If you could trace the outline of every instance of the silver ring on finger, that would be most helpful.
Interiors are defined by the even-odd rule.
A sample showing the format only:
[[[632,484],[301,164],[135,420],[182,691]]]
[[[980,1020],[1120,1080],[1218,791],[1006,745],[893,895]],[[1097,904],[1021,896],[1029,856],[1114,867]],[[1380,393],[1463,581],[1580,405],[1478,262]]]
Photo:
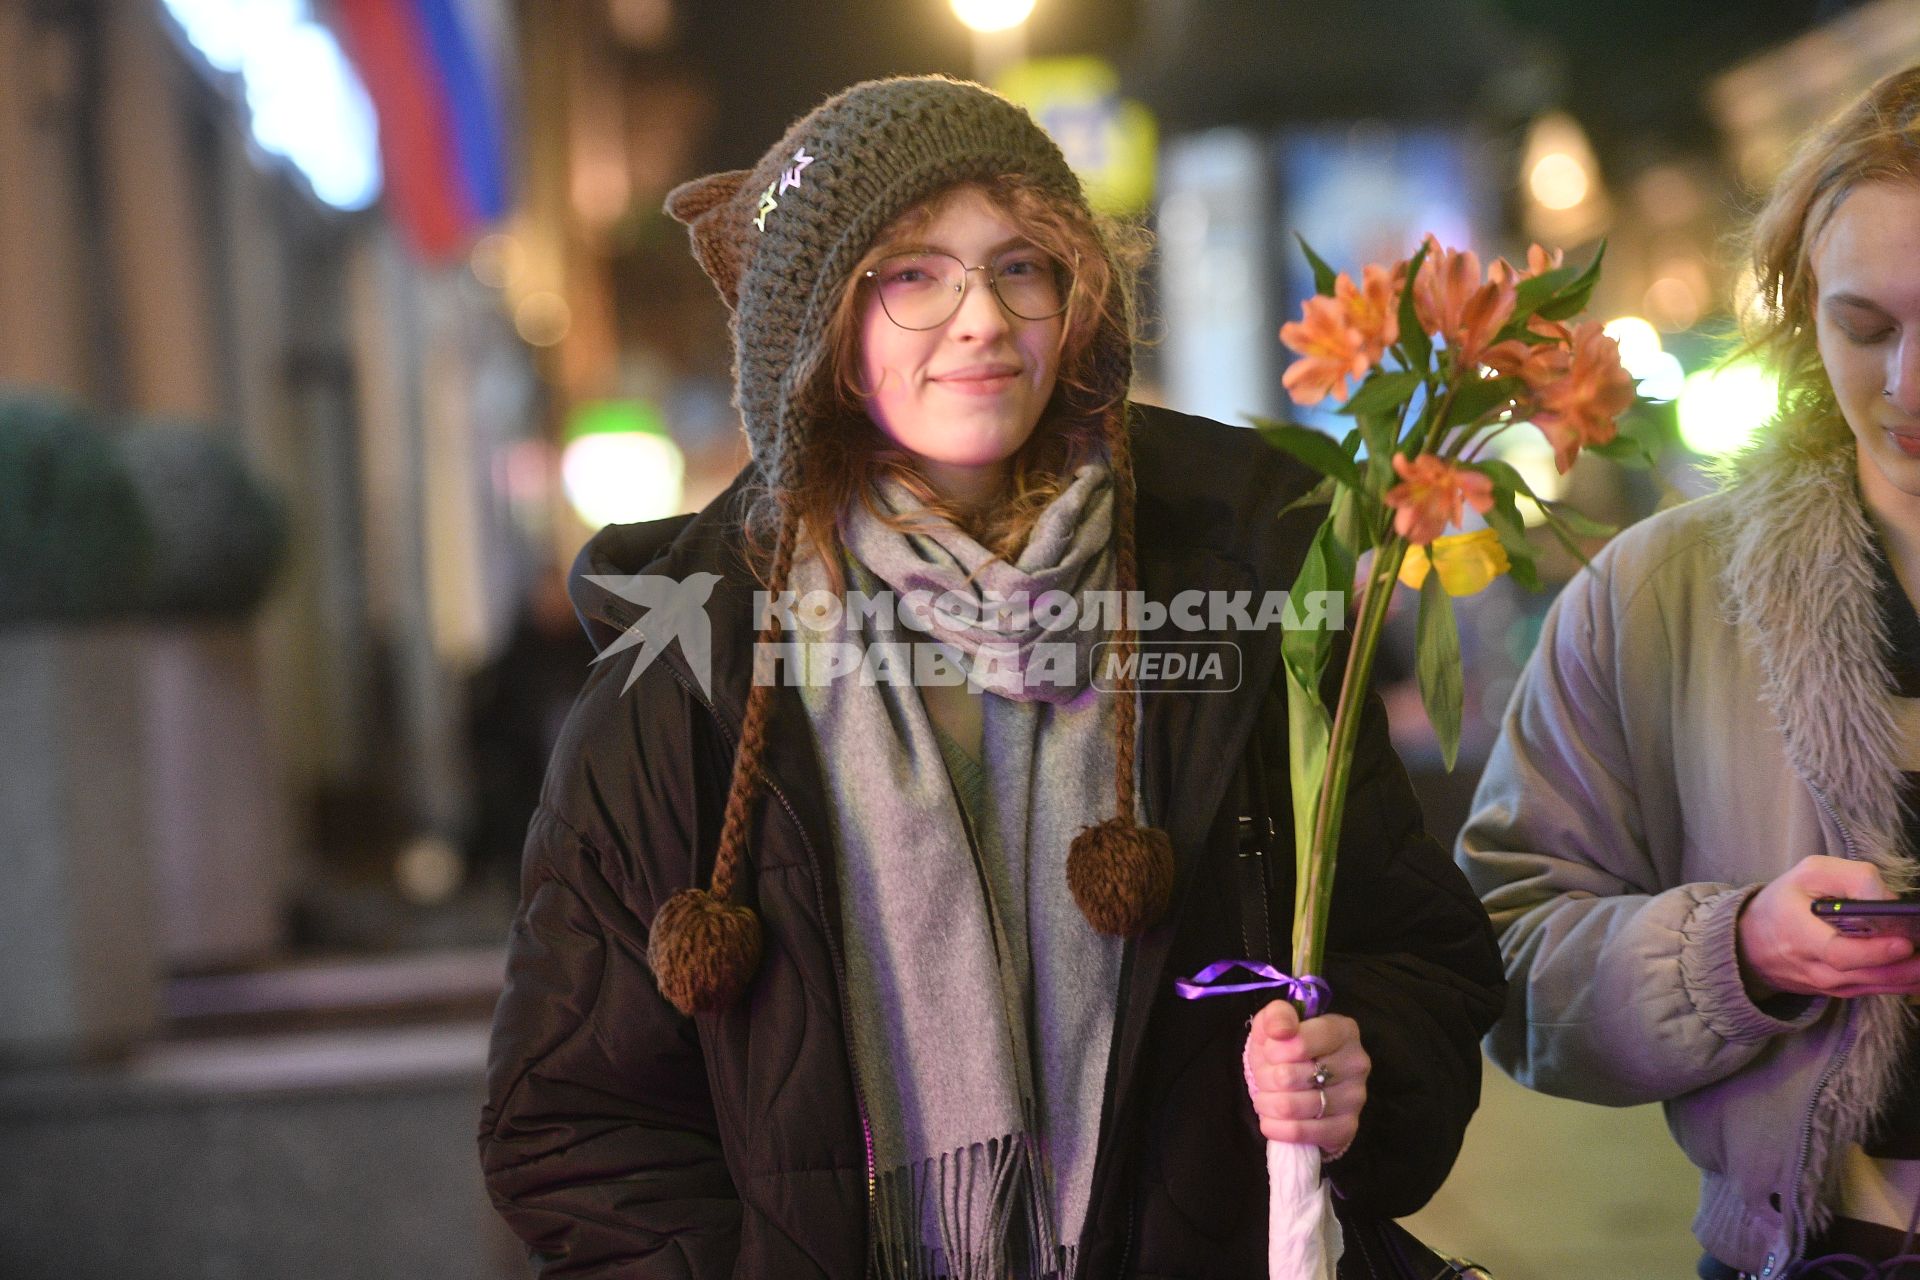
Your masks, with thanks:
[[[1316,1093],[1318,1094],[1319,1106],[1314,1119],[1317,1120],[1324,1118],[1327,1110],[1327,1095],[1325,1089],[1321,1087],[1316,1087]]]
[[[1314,1087],[1318,1089],[1324,1089],[1332,1080],[1330,1069],[1324,1061],[1315,1060],[1315,1067],[1311,1080]]]

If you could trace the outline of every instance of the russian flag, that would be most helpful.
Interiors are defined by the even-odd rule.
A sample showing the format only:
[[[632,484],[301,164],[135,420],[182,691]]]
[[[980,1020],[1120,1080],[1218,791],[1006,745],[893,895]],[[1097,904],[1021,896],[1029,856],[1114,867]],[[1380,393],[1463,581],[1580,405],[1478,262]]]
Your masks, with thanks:
[[[479,38],[484,23],[469,8],[475,0],[335,0],[343,38],[377,111],[386,189],[394,212],[417,252],[427,261],[442,262],[463,253],[482,230],[507,212],[509,183],[500,68],[484,58]]]

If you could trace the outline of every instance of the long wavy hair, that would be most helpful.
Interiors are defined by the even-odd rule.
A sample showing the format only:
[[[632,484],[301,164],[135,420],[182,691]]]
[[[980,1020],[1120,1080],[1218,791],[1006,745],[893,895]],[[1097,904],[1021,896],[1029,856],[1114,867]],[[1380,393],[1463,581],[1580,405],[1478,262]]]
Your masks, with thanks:
[[[1143,228],[1089,213],[1037,187],[1019,174],[949,188],[903,214],[881,233],[840,291],[824,338],[829,362],[812,400],[814,421],[797,451],[794,482],[786,493],[762,486],[749,493],[745,526],[749,561],[764,586],[774,577],[775,535],[787,508],[797,517],[802,542],[822,561],[836,590],[845,589],[838,521],[858,501],[887,523],[904,530],[949,519],[1003,560],[1018,555],[1043,509],[1066,487],[1078,467],[1099,456],[1123,423],[1127,386],[1114,367],[1113,350],[1132,343],[1136,285],[1151,244]],[[1033,244],[1067,266],[1072,276],[1059,345],[1056,387],[1032,434],[1011,459],[1007,485],[992,503],[962,508],[941,498],[926,479],[915,458],[888,438],[869,417],[859,379],[861,318],[868,295],[862,273],[937,216],[946,203],[968,187],[982,192]],[[876,507],[877,485],[891,476],[925,505],[921,514],[901,518]]]
[[[1811,266],[1811,250],[1842,202],[1861,183],[1884,181],[1920,183],[1920,65],[1888,75],[1799,147],[1753,220],[1744,245],[1757,291],[1752,304],[1742,310],[1742,342],[1736,354],[1759,356],[1778,376],[1779,412],[1773,431],[1812,433],[1832,430],[1840,420],[1835,396],[1817,348],[1815,317],[1817,286]]]

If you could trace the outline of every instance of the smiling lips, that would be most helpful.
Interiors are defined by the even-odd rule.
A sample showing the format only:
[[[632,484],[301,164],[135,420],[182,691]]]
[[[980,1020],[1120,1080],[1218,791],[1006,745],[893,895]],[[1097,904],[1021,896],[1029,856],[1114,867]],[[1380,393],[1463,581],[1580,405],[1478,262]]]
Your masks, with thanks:
[[[1008,363],[984,363],[960,368],[933,377],[931,381],[961,394],[978,395],[996,394],[1010,386],[1019,375],[1020,366]]]
[[[1885,428],[1887,434],[1898,449],[1906,456],[1920,458],[1920,424],[1910,428]]]

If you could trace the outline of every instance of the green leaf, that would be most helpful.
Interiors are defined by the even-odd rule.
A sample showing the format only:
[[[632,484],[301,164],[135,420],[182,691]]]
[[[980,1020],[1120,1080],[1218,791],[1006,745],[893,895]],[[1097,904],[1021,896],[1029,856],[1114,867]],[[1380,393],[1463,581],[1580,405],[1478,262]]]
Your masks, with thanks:
[[[1482,459],[1466,465],[1470,469],[1486,475],[1495,483],[1496,491],[1503,489],[1510,493],[1523,495],[1541,506],[1541,501],[1533,492],[1517,469],[1507,462],[1497,459]]]
[[[1542,313],[1545,307],[1552,303],[1561,290],[1573,284],[1579,276],[1579,268],[1565,266],[1522,280],[1517,287],[1515,308],[1509,326],[1524,326],[1525,319],[1537,313]]]
[[[1353,563],[1360,552],[1373,544],[1363,496],[1352,488],[1343,488],[1334,500],[1329,520],[1333,527],[1333,537],[1339,553],[1346,563]]]
[[[1399,412],[1422,384],[1423,378],[1420,373],[1411,371],[1397,372],[1375,371],[1366,378],[1359,389],[1338,412],[1343,415],[1355,415],[1393,411],[1397,423]]]
[[[1494,505],[1486,515],[1487,524],[1496,531],[1509,560],[1509,574],[1523,589],[1536,592],[1540,587],[1532,545],[1512,490],[1496,486],[1494,493]]]
[[[1286,452],[1324,476],[1331,477],[1344,486],[1363,487],[1364,482],[1354,461],[1331,436],[1316,429],[1299,425],[1255,418],[1254,424],[1262,438],[1269,444]]]
[[[1289,779],[1292,788],[1296,869],[1310,856],[1321,783],[1328,767],[1333,715],[1322,699],[1321,688],[1333,648],[1334,634],[1328,618],[1319,627],[1286,630],[1282,639],[1282,662],[1288,702],[1289,744]],[[1333,517],[1320,525],[1289,593],[1289,615],[1302,619],[1319,616],[1305,609],[1306,598],[1315,591],[1340,591],[1350,600],[1353,583],[1353,563],[1338,544]],[[1296,874],[1296,897],[1303,893],[1308,877]],[[1352,501],[1353,490],[1343,490],[1335,499]],[[1296,920],[1303,919],[1304,904],[1296,900]]]
[[[1552,301],[1541,306],[1537,313],[1543,318],[1551,320],[1564,320],[1572,317],[1584,310],[1598,281],[1602,262],[1606,249],[1606,242],[1602,241],[1588,267],[1568,286],[1557,294]]]
[[[1399,345],[1407,356],[1410,369],[1423,373],[1430,367],[1431,353],[1431,341],[1420,325],[1414,299],[1414,284],[1427,252],[1427,245],[1424,241],[1408,261],[1401,295],[1398,315]]]
[[[1572,533],[1547,504],[1540,504],[1545,519],[1546,527],[1561,544],[1582,566],[1589,565],[1589,558]]]
[[[1393,474],[1391,460],[1398,447],[1401,421],[1397,413],[1390,411],[1360,413],[1358,421],[1368,454],[1367,469],[1368,484],[1373,492],[1381,492],[1392,483]]]
[[[1524,383],[1518,378],[1472,378],[1457,389],[1449,405],[1446,426],[1450,427],[1472,422],[1488,412],[1518,397],[1524,389]]]
[[[1568,505],[1554,503],[1541,505],[1550,518],[1558,519],[1574,535],[1582,537],[1610,537],[1618,532],[1618,528],[1592,519]]]
[[[1654,459],[1642,441],[1626,435],[1617,435],[1613,440],[1603,444],[1586,446],[1584,451],[1606,458],[1620,465],[1639,470],[1650,469],[1654,464]]]
[[[1319,526],[1289,592],[1289,617],[1303,619],[1320,616],[1306,606],[1313,593],[1339,591],[1351,594],[1351,562],[1337,545],[1331,517]],[[1333,632],[1323,625],[1314,627],[1289,627],[1282,636],[1282,661],[1292,678],[1311,691],[1314,703],[1319,704],[1319,688],[1332,650]]]
[[[1323,476],[1310,490],[1288,503],[1278,514],[1278,518],[1282,518],[1299,508],[1331,504],[1335,495],[1341,488],[1332,477]]]
[[[1468,464],[1469,468],[1481,472],[1494,481],[1497,502],[1501,490],[1524,495],[1535,504],[1546,518],[1549,527],[1584,564],[1586,557],[1570,540],[1575,536],[1608,537],[1617,532],[1616,528],[1594,520],[1568,506],[1541,499],[1529,487],[1516,469],[1504,461],[1493,459]]]
[[[1296,869],[1310,856],[1321,781],[1327,766],[1331,735],[1331,716],[1321,701],[1317,685],[1303,683],[1292,665],[1284,665],[1289,723],[1289,779],[1291,787]],[[1304,919],[1304,894],[1307,877],[1296,873],[1295,921]]]
[[[1458,633],[1451,602],[1441,584],[1439,571],[1430,570],[1421,588],[1417,633],[1416,665],[1423,701],[1441,748],[1445,767],[1451,772],[1457,759],[1462,717],[1463,683]]]
[[[1317,253],[1304,238],[1296,232],[1296,237],[1312,269],[1315,289],[1317,294],[1323,296],[1331,296],[1335,291],[1336,273]]]

